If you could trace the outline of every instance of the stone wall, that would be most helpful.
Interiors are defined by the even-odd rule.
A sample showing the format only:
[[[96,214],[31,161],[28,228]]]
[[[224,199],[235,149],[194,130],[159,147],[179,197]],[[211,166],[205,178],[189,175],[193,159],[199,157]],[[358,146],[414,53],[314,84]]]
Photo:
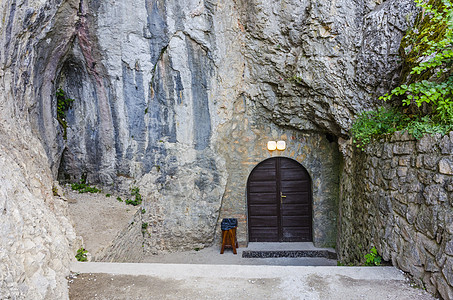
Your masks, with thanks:
[[[340,259],[346,263],[363,261],[363,255],[375,246],[382,257],[413,277],[415,281],[434,293],[438,292],[445,299],[453,299],[453,160],[451,155],[453,148],[453,132],[446,136],[426,136],[417,142],[405,134],[397,133],[391,139],[378,141],[368,146],[362,151],[356,149],[348,142],[343,142],[341,147],[345,162],[341,182],[340,223],[340,233],[337,249]]]

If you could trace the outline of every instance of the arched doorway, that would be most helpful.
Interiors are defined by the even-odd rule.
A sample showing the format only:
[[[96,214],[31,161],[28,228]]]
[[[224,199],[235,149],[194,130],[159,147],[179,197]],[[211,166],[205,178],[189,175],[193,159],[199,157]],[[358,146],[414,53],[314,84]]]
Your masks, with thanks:
[[[312,241],[312,202],[311,179],[306,169],[295,160],[283,157],[274,157],[266,160],[258,164],[252,171],[248,179],[247,185],[248,209],[248,220],[249,242],[305,242]]]

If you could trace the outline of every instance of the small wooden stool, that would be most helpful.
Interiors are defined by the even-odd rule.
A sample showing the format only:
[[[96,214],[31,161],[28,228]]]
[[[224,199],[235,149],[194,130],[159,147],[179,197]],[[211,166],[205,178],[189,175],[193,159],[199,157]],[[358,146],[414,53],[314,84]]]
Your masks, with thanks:
[[[222,245],[221,249],[220,254],[223,254],[224,252],[225,247],[228,248],[232,248],[234,254],[238,254],[237,253],[236,249],[238,248],[238,244],[236,235],[236,231],[237,227],[227,230],[222,230]]]

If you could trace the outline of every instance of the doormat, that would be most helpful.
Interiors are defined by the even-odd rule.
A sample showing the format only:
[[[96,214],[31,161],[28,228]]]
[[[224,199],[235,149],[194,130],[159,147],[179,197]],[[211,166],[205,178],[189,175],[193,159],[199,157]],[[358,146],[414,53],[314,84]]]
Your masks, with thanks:
[[[304,257],[309,258],[324,258],[337,260],[337,254],[334,252],[326,250],[291,250],[287,251],[283,250],[284,251],[242,251],[242,258],[300,258]]]

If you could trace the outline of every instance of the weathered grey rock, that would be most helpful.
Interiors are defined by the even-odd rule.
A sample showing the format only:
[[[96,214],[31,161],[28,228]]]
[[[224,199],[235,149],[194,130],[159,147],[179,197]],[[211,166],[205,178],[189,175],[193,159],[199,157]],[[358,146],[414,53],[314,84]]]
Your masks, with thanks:
[[[9,133],[4,133],[3,121],[0,127],[0,170],[0,219],[0,294],[2,299],[64,299],[68,297],[66,277],[69,273],[69,261],[74,258],[76,244],[75,233],[67,217],[67,203],[58,197],[54,197],[52,191],[53,181],[50,170],[47,165],[47,158],[40,142],[28,131],[8,125]]]
[[[75,233],[68,219],[66,203],[51,192],[54,182],[45,148],[38,138],[46,138],[31,130],[31,122],[40,122],[38,118],[30,118],[29,112],[41,105],[35,96],[35,79],[39,73],[40,81],[51,82],[54,76],[49,76],[49,70],[41,67],[38,62],[37,45],[41,43],[53,48],[49,55],[64,51],[65,46],[54,40],[45,40],[46,33],[59,21],[54,17],[57,11],[69,10],[75,1],[68,1],[63,4],[58,1],[1,1],[0,6],[2,21],[0,29],[0,181],[0,299],[68,299],[68,294],[66,277],[69,272],[69,264],[75,253]],[[65,39],[65,23],[69,28],[72,21],[70,17],[61,24],[61,39]],[[49,116],[50,124],[55,134],[57,128]],[[50,56],[42,57],[45,61]]]
[[[378,97],[395,85],[400,67],[397,56],[400,38],[414,19],[415,4],[410,0],[364,1],[339,0],[334,3],[314,1],[217,1],[139,0],[117,1],[36,0],[22,1],[9,0],[0,3],[3,22],[0,29],[0,133],[14,145],[0,151],[7,157],[1,166],[9,169],[0,188],[0,193],[14,209],[7,211],[8,221],[2,224],[2,237],[7,236],[7,257],[2,257],[0,294],[12,297],[59,299],[68,297],[63,275],[67,270],[72,232],[63,210],[56,209],[57,203],[50,194],[53,179],[76,181],[85,176],[89,182],[125,192],[136,186],[140,188],[146,213],[139,216],[140,222],[150,224],[146,233],[131,226],[112,245],[113,255],[106,260],[126,259],[132,253],[144,254],[140,248],[126,254],[127,240],[148,252],[195,248],[211,244],[216,238],[216,225],[221,217],[237,217],[241,223],[238,232],[241,243],[247,242],[246,180],[254,166],[265,159],[278,155],[295,159],[306,167],[313,181],[314,239],[316,245],[332,245],[336,238],[339,200],[340,160],[336,136],[346,137],[353,118],[358,112],[374,107]],[[381,246],[394,260],[398,238],[392,238],[393,206],[386,194],[378,192],[381,187],[387,189],[396,173],[391,171],[384,174],[376,167],[368,173],[377,175],[366,192],[377,192],[382,205],[367,204],[355,211],[350,206],[342,212],[354,219],[351,227],[341,224],[339,230],[351,234],[351,239],[365,239],[364,248],[372,242],[363,232],[356,233],[352,228],[363,228],[370,218],[378,220],[377,228],[371,230],[374,243],[377,235],[384,235],[389,244]],[[60,87],[75,101],[65,115],[66,133],[57,119],[56,90]],[[267,140],[286,140],[289,147],[282,153],[270,153],[264,148]],[[350,182],[346,190],[358,189],[344,200],[346,206],[365,197],[365,190]],[[375,146],[377,158],[393,158],[393,145]],[[352,243],[338,250],[359,259],[364,249],[352,249]],[[426,158],[421,162],[436,168],[438,161],[430,162]],[[409,150],[403,147],[399,154],[410,155]],[[358,165],[345,159],[346,167]],[[22,234],[30,231],[36,239]],[[390,168],[400,161],[391,160]],[[358,167],[353,171],[358,174],[363,171]]]
[[[443,174],[449,175],[453,175],[453,162],[451,159],[447,158],[444,158],[439,161],[439,172]]]

